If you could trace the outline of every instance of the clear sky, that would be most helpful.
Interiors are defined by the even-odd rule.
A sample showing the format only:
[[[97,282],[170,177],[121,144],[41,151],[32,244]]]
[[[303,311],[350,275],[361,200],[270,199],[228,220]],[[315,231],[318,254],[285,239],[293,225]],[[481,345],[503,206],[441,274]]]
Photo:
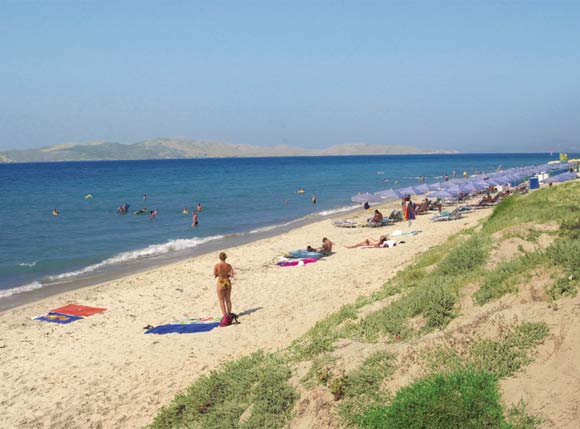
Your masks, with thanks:
[[[73,141],[100,140],[131,143],[157,137],[179,137],[258,145],[287,145],[314,148],[353,142],[412,145],[424,148],[458,149],[466,152],[580,150],[580,1],[547,0],[543,1],[250,1],[38,1],[0,0],[0,150],[38,147]]]

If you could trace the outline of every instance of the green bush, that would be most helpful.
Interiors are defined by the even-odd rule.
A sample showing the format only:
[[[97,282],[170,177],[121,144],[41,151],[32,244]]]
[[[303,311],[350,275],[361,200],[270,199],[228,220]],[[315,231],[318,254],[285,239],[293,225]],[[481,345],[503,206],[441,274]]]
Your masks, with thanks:
[[[468,369],[449,373],[432,375],[420,380],[409,386],[400,389],[389,405],[371,408],[359,417],[358,422],[362,428],[404,428],[413,429],[418,428],[433,429],[446,428],[498,428],[507,427],[499,395],[496,378],[491,374]]]
[[[446,276],[456,276],[465,275],[477,270],[486,262],[490,249],[489,240],[479,233],[471,237],[463,243],[452,248],[445,259],[440,263],[435,271],[435,274]]]
[[[202,428],[207,429],[248,427],[249,428],[267,428],[282,427],[289,418],[291,410],[298,396],[294,390],[287,383],[292,373],[283,361],[273,355],[257,352],[251,355],[226,364],[195,382],[186,392],[177,396],[172,403],[159,412],[152,423],[151,428]],[[250,406],[252,411],[246,421],[240,424],[240,417]]]

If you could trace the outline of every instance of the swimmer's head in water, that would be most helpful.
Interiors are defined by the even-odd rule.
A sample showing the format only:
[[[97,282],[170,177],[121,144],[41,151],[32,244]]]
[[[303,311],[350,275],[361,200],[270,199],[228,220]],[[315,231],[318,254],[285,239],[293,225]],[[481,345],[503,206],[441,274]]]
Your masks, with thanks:
[[[227,258],[227,256],[225,252],[221,252],[219,255],[219,259],[223,261],[225,261]]]

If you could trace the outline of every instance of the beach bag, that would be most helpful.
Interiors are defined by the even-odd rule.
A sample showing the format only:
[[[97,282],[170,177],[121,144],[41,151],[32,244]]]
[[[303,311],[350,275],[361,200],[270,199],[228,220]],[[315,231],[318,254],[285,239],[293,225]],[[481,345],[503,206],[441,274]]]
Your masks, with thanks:
[[[219,326],[222,327],[230,326],[232,324],[239,324],[238,316],[236,314],[232,313],[227,313],[229,314],[224,315],[221,320]]]

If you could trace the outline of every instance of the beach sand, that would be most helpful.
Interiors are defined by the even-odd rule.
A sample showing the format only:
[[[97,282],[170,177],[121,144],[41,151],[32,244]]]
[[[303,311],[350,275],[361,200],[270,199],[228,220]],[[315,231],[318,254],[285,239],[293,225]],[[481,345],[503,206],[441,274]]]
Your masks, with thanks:
[[[237,275],[233,283],[233,311],[240,314],[241,325],[196,334],[144,335],[144,326],[164,324],[186,317],[220,316],[212,271],[218,252],[201,256],[94,286],[67,292],[0,313],[0,366],[2,377],[0,392],[0,427],[51,427],[60,428],[141,427],[149,423],[159,409],[200,376],[215,368],[221,363],[262,349],[272,351],[288,345],[294,339],[304,333],[319,320],[360,296],[375,292],[396,272],[413,260],[414,256],[433,246],[440,244],[460,229],[476,225],[479,220],[491,213],[490,209],[472,211],[461,220],[433,223],[428,216],[419,216],[410,229],[405,221],[389,227],[348,229],[335,227],[330,219],[306,225],[286,233],[226,250]],[[283,268],[275,265],[276,257],[289,250],[319,245],[324,235],[335,243],[333,255],[311,265]],[[67,325],[61,325],[36,321],[30,318],[69,303],[108,308],[104,312]],[[401,237],[406,243],[384,249],[347,249],[343,246],[395,230],[421,230],[419,235]],[[359,219],[370,217],[371,213],[360,210],[357,214]]]

